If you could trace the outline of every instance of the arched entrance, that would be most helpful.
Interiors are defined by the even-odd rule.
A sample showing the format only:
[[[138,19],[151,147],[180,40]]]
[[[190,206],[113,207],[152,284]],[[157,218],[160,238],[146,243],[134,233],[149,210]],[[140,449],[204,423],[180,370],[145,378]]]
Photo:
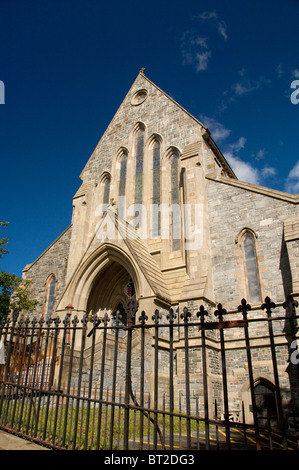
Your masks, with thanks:
[[[275,392],[274,388],[271,384],[264,380],[261,380],[255,385],[254,390],[257,412],[258,422],[259,426],[266,426],[271,425],[271,427],[276,426],[277,422],[277,414],[276,405]]]
[[[121,316],[120,321],[120,325],[126,326],[127,322],[125,308],[129,299],[131,299],[135,294],[134,284],[128,271],[118,261],[111,261],[105,268],[101,270],[93,281],[93,285],[88,298],[87,307],[87,313],[92,315],[96,314],[100,316],[106,312],[112,316],[111,321],[112,320],[118,310]]]

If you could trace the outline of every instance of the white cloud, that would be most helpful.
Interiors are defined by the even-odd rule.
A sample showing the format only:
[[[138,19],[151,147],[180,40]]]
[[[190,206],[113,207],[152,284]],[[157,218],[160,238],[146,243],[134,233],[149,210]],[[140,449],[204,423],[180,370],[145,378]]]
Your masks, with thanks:
[[[223,154],[232,168],[239,180],[255,184],[260,184],[260,177],[258,169],[254,168],[250,163],[245,162],[238,157],[233,155],[232,152],[227,152]]]
[[[210,131],[215,142],[219,142],[224,140],[228,138],[231,132],[231,130],[226,128],[225,126],[214,118],[210,118],[206,116],[202,115],[198,116],[202,122]]]
[[[266,178],[270,178],[276,175],[276,169],[267,165],[262,168],[258,168],[250,163],[243,160],[238,154],[245,148],[247,139],[242,135],[237,141],[226,144],[223,154],[239,180],[259,185],[264,185],[265,187],[264,181]],[[207,126],[211,133],[212,137],[216,143],[225,141],[231,135],[231,130],[227,128],[220,122],[213,118],[208,117],[200,114],[199,118],[203,124]],[[257,160],[261,160],[266,153],[264,149],[260,149],[256,154],[252,154],[250,158]],[[299,189],[299,161],[298,163],[298,191]]]
[[[297,161],[297,162],[289,173],[289,174],[286,181],[285,187],[285,191],[289,193],[295,194],[299,193],[299,161]]]
[[[227,30],[227,26],[225,21],[220,19],[217,12],[214,10],[210,11],[205,11],[195,17],[198,18],[202,20],[203,21],[207,21],[211,20],[216,22],[217,31],[224,40],[227,41],[228,37]]]
[[[197,15],[197,17],[203,20],[216,19],[218,18],[218,16],[215,10],[211,11],[207,11],[200,13],[202,14]]]
[[[218,24],[218,31],[219,33],[224,39],[226,41],[228,40],[227,29],[226,23],[223,21],[219,21]]]
[[[206,52],[198,53],[196,54],[195,59],[195,65],[196,71],[200,71],[205,70],[208,68],[208,61],[211,55],[211,51],[204,51]]]
[[[261,77],[257,80],[255,80],[245,79],[236,83],[232,86],[234,93],[238,96],[246,94],[259,89],[265,84],[271,83],[270,82],[270,80],[263,78],[265,77]]]
[[[238,152],[245,147],[246,139],[245,137],[241,137],[234,143],[229,144],[229,151],[232,152]]]
[[[260,174],[258,169],[253,167],[250,163],[244,161],[240,158],[238,154],[240,150],[244,149],[246,142],[246,137],[240,137],[236,142],[232,143],[227,146],[227,150],[224,152],[224,156],[232,168],[237,177],[242,181],[243,181],[255,184],[260,184]]]
[[[197,72],[207,70],[212,53],[209,43],[211,36],[217,33],[226,41],[228,40],[227,27],[226,23],[218,17],[218,13],[215,10],[211,11],[205,11],[193,17],[194,20],[200,20],[200,31],[204,31],[208,34],[199,35],[197,29],[188,30],[184,32],[181,38],[181,51],[183,60],[183,64],[186,64],[194,66]]]
[[[185,64],[193,65],[197,71],[207,70],[208,66],[208,62],[211,56],[211,51],[209,50],[206,37],[199,36],[193,31],[186,31],[183,35],[181,39],[181,51],[184,65]]]
[[[262,167],[261,173],[262,177],[266,178],[271,177],[276,175],[276,169],[272,167],[270,167],[266,165],[263,169]]]
[[[256,152],[257,153],[253,153],[252,152],[251,157],[258,161],[263,159],[264,158],[266,153],[264,149],[261,149]]]

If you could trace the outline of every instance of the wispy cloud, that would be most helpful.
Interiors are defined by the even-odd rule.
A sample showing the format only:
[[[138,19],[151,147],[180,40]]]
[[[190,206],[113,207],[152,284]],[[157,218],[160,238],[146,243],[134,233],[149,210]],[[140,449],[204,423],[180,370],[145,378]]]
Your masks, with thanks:
[[[233,142],[228,143],[227,140],[231,134],[231,130],[229,129],[222,123],[213,117],[201,115],[199,117],[203,124],[207,126],[210,131],[212,136],[216,143],[221,142],[224,150],[223,154],[235,173],[239,180],[259,185],[264,183],[265,179],[273,177],[276,175],[276,169],[268,165],[264,165],[263,167],[256,167],[253,162],[261,161],[264,157],[266,153],[264,149],[260,149],[255,153],[251,154],[250,161],[246,161],[242,156],[242,151],[244,151],[248,140],[243,136]],[[298,173],[299,171],[299,162],[298,164]],[[299,185],[299,177],[298,179],[298,187]]]
[[[250,162],[246,161],[239,156],[239,152],[245,148],[246,138],[240,137],[235,143],[229,144],[224,154],[225,157],[230,165],[237,176],[239,180],[259,185],[265,185],[264,182],[265,179],[273,177],[276,175],[276,169],[267,165],[259,169]],[[264,151],[260,150],[257,154],[262,155]]]
[[[215,10],[210,11],[205,11],[195,16],[198,18],[203,21],[207,21],[212,22],[216,27],[216,29],[222,38],[226,41],[228,40],[227,27],[226,23],[225,21],[220,19],[218,14]]]
[[[232,87],[232,89],[236,96],[240,96],[254,91],[259,89],[264,85],[270,84],[270,80],[266,79],[267,78],[261,77],[257,80],[253,80],[245,77],[243,72],[243,79],[235,83]]]
[[[263,88],[264,86],[268,86],[272,81],[262,76],[257,79],[253,79],[248,77],[244,68],[243,68],[238,72],[239,79],[231,85],[231,87],[223,92],[218,110],[219,113],[221,113],[227,109],[230,104],[236,102],[240,98],[250,93],[252,93]]]
[[[285,186],[285,191],[292,194],[298,194],[299,192],[299,161],[297,161],[297,162],[291,170],[287,178]]]
[[[195,60],[195,67],[197,71],[199,71],[206,70],[208,67],[208,60],[210,59],[211,55],[211,51],[207,51],[200,53],[196,53]]]
[[[226,23],[223,21],[219,21],[218,24],[218,31],[219,33],[224,39],[226,41],[228,40],[227,29]]]
[[[181,49],[183,61],[184,65],[185,64],[193,65],[197,71],[207,70],[208,66],[208,62],[211,56],[211,52],[208,46],[206,37],[199,36],[196,32],[192,31],[186,31],[183,35],[181,39]]]
[[[217,33],[226,41],[228,40],[227,27],[226,23],[220,18],[215,10],[211,11],[205,11],[193,17],[194,20],[200,21],[199,28],[194,28],[184,32],[181,38],[181,49],[183,64],[193,65],[197,72],[208,70],[209,62],[212,56],[212,49],[210,46],[210,42],[211,36],[213,36]],[[206,28],[207,25],[212,26],[212,28]]]
[[[227,128],[221,123],[214,118],[211,118],[207,116],[200,114],[199,118],[205,126],[207,126],[211,133],[215,141],[218,142],[225,140],[230,136],[231,130]]]

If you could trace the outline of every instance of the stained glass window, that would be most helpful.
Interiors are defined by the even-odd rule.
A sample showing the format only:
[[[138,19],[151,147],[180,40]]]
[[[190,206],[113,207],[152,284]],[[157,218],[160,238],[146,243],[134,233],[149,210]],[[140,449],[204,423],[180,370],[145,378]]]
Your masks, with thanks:
[[[107,177],[104,182],[103,200],[103,212],[106,210],[109,204],[109,200],[110,186],[110,177]]]
[[[156,141],[153,147],[153,163],[152,161],[153,169],[153,195],[152,200],[153,204],[152,221],[152,236],[157,238],[160,234],[161,219],[159,210],[160,203],[160,194],[161,190],[160,185],[160,143]]]
[[[125,153],[123,153],[120,160],[120,165],[119,184],[119,188],[118,195],[121,196],[125,196],[126,183],[127,163],[127,154]]]
[[[143,177],[143,169],[144,147],[144,132],[141,128],[137,134],[136,157],[135,182],[135,203],[138,204],[142,204]]]
[[[179,159],[177,154],[173,154],[171,158],[170,164],[171,168],[171,197],[172,231],[172,251],[180,250],[180,239],[181,235],[180,230],[181,224],[180,224],[179,201]]]
[[[144,148],[144,130],[140,129],[137,134],[136,143],[136,156],[135,179],[135,206],[136,204],[135,216],[136,220],[138,219],[137,223],[135,224],[135,228],[138,229],[141,227],[141,222],[142,214],[140,210],[140,206],[142,205],[143,189],[143,170]]]
[[[244,253],[245,267],[248,288],[249,300],[251,302],[260,302],[260,292],[258,275],[257,262],[255,248],[255,243],[254,236],[250,232],[246,232],[244,236],[242,241]]]
[[[120,167],[119,178],[118,199],[118,213],[119,217],[123,218],[124,217],[125,205],[125,199],[126,185],[127,163],[127,153],[123,153],[120,159]]]
[[[55,292],[56,280],[54,275],[52,275],[48,280],[46,288],[47,289],[46,308],[45,317],[45,321],[47,321],[50,319],[53,312],[54,300]]]

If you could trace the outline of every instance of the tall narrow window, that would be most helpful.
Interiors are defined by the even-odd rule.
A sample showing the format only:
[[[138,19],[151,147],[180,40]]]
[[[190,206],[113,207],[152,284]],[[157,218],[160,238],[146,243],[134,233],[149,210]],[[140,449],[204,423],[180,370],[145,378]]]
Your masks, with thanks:
[[[119,217],[124,218],[125,202],[126,183],[127,167],[127,153],[123,153],[120,159],[120,166],[119,179],[118,196],[118,200],[117,204],[118,206],[118,213]]]
[[[140,129],[137,134],[136,141],[136,156],[135,179],[135,219],[134,223],[136,229],[140,229],[142,224],[142,209],[143,187],[143,170],[144,148],[144,130]]]
[[[45,321],[49,321],[53,312],[54,303],[55,295],[56,279],[54,275],[51,275],[46,284],[46,302],[45,317]]]
[[[247,231],[243,236],[242,242],[244,257],[245,265],[245,269],[248,289],[249,301],[254,303],[260,301],[260,289],[259,284],[257,263],[255,247],[255,240],[253,234]]]
[[[121,196],[125,196],[126,184],[127,164],[127,154],[125,153],[123,153],[120,159],[120,164],[119,183],[119,188],[118,195]]]
[[[171,182],[171,209],[172,219],[171,223],[172,229],[172,251],[176,251],[180,250],[181,225],[180,218],[179,195],[179,159],[177,154],[173,154],[171,158],[170,164],[171,168],[170,172]]]
[[[153,158],[152,162],[153,172],[153,187],[152,192],[153,190],[153,196],[152,201],[153,201],[152,224],[152,237],[156,237],[160,236],[161,219],[161,215],[159,210],[160,202],[160,195],[161,191],[160,182],[160,143],[156,140],[153,147]]]
[[[109,204],[110,185],[111,179],[110,181],[110,177],[106,177],[103,184],[103,212],[105,212],[106,211]]]
[[[144,147],[144,130],[140,129],[137,135],[136,148],[136,158],[135,181],[135,204],[142,204],[143,179],[143,169]]]

